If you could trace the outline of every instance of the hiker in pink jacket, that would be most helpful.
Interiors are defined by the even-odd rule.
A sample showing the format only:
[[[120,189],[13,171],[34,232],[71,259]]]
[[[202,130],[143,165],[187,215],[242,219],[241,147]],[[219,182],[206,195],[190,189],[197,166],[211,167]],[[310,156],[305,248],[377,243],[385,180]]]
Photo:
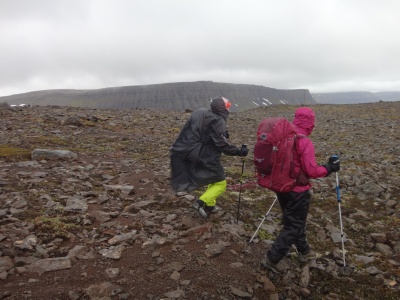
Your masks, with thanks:
[[[279,267],[278,263],[286,255],[293,244],[295,245],[299,254],[299,261],[306,262],[313,257],[310,251],[306,236],[306,223],[311,197],[310,191],[311,187],[310,178],[318,178],[325,177],[340,170],[340,162],[331,158],[327,164],[320,166],[316,162],[314,145],[308,137],[311,133],[315,124],[315,115],[312,109],[305,107],[301,107],[296,110],[294,119],[292,123],[296,128],[297,134],[305,136],[305,138],[299,138],[297,145],[297,154],[294,159],[295,167],[295,173],[300,175],[295,186],[291,192],[283,193],[277,193],[278,200],[283,213],[283,228],[274,243],[271,249],[267,252],[266,261],[262,263],[263,267],[278,273],[282,271]]]

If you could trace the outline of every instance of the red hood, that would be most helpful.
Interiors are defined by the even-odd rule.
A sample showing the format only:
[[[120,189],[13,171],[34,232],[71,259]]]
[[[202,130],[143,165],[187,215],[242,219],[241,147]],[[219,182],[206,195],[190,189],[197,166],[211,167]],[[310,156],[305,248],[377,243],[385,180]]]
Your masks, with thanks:
[[[301,107],[296,110],[294,119],[293,120],[293,124],[299,129],[307,136],[310,135],[315,125],[315,115],[312,109],[307,107]]]

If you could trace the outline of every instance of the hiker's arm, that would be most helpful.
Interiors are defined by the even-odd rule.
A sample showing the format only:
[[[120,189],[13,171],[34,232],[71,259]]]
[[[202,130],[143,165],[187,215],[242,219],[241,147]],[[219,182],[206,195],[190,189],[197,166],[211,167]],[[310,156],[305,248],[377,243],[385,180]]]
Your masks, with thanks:
[[[326,168],[322,166],[318,165],[315,156],[315,149],[313,144],[311,140],[307,138],[300,138],[299,142],[300,162],[303,170],[309,178],[318,178],[325,177],[328,172]]]
[[[224,121],[222,120],[218,120],[218,121],[212,124],[212,130],[211,137],[215,146],[222,152],[226,155],[234,156],[239,155],[240,151],[240,149],[235,146],[230,144],[226,137],[226,125]]]

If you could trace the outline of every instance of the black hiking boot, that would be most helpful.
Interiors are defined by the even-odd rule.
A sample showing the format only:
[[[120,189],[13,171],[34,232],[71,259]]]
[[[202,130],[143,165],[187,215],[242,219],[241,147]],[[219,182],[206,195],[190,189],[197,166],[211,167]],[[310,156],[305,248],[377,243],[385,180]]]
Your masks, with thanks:
[[[205,203],[201,200],[196,200],[193,205],[193,208],[196,210],[200,217],[207,219],[209,214],[206,212],[205,207],[206,209]]]
[[[216,213],[222,209],[220,207],[215,205],[216,206],[205,206],[204,208],[207,214],[210,215],[212,213]]]
[[[298,260],[302,263],[306,263],[312,260],[316,259],[316,253],[312,251],[309,251],[305,253],[298,253]]]
[[[284,272],[284,268],[279,262],[275,263],[271,261],[268,257],[267,255],[266,257],[261,263],[261,267],[262,269],[266,269],[271,271],[277,274],[279,274]]]

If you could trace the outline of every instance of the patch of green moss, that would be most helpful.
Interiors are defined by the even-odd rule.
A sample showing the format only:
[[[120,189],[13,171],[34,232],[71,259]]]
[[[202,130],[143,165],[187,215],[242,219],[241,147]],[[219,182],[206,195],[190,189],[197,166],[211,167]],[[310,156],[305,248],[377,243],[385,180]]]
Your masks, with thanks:
[[[22,158],[30,158],[31,154],[31,150],[27,149],[13,147],[8,145],[0,145],[0,157],[3,158],[13,159]]]
[[[40,231],[52,234],[55,237],[67,238],[69,232],[72,232],[77,230],[81,228],[80,226],[73,223],[68,222],[60,217],[55,217],[39,216],[41,217],[36,217],[33,222],[35,225],[37,229],[37,231]]]
[[[56,136],[46,136],[40,135],[42,136],[31,136],[26,138],[36,147],[43,146],[55,145],[64,146],[71,144],[68,141],[60,137]]]

